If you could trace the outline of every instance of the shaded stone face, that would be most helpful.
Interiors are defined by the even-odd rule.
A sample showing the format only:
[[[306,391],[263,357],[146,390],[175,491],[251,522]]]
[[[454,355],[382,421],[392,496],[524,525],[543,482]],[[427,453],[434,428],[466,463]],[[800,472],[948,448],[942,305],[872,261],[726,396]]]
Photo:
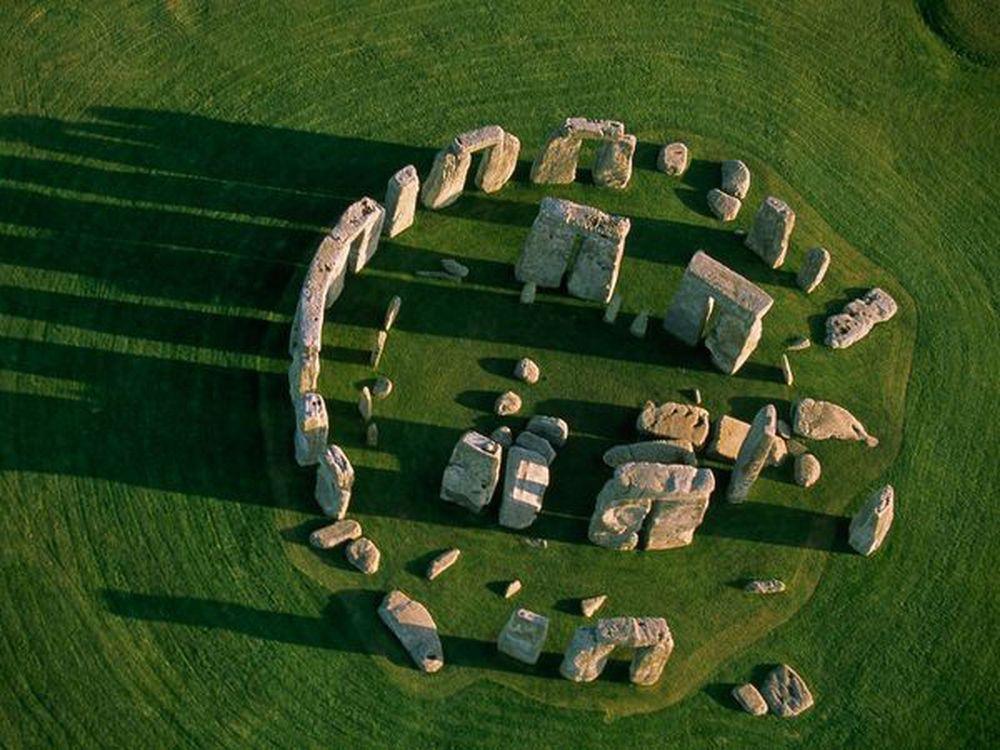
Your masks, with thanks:
[[[826,319],[826,344],[832,348],[846,348],[866,337],[877,323],[888,321],[896,314],[898,307],[894,299],[885,291],[877,287],[868,291],[865,295],[848,303],[842,312]]]
[[[344,451],[338,445],[330,445],[320,458],[317,474],[315,497],[323,512],[328,516],[342,520],[348,511],[355,475],[352,465]]]
[[[623,189],[630,180],[636,141],[635,136],[626,134],[624,125],[617,121],[574,117],[568,118],[558,127],[551,132],[532,165],[531,180],[537,184],[566,184],[575,181],[581,143],[584,140],[598,140],[602,142],[597,152],[593,173],[595,184],[616,189]]]
[[[428,673],[437,672],[444,664],[443,649],[434,620],[424,605],[412,599],[398,589],[387,594],[378,608],[379,616],[400,642],[420,669]]]
[[[737,216],[741,208],[742,204],[739,199],[717,188],[713,188],[707,192],[707,198],[708,206],[716,217],[720,220],[726,222],[734,220]]]
[[[852,548],[863,555],[869,556],[879,549],[890,529],[894,518],[894,489],[892,485],[885,485],[872,494],[851,521],[849,531],[849,542]]]
[[[779,268],[783,263],[787,253],[789,240],[795,223],[795,213],[785,202],[770,195],[763,202],[755,215],[751,229],[745,241],[746,246],[752,250],[771,268]]]
[[[525,429],[544,438],[552,445],[556,447],[561,447],[565,445],[569,435],[569,427],[566,421],[558,417],[543,415],[535,415],[530,418]]]
[[[423,204],[430,209],[442,208],[456,202],[464,189],[474,152],[486,151],[475,177],[477,187],[487,193],[498,191],[511,177],[515,168],[521,144],[517,137],[495,124],[460,134],[445,148],[438,152],[420,194]]]
[[[420,185],[416,168],[412,165],[407,165],[394,174],[388,181],[385,200],[386,219],[383,228],[383,233],[388,237],[395,237],[413,224]]]
[[[499,481],[502,449],[500,445],[488,437],[474,431],[469,431],[462,436],[454,448],[448,465],[443,473],[440,496],[443,500],[457,504],[479,513],[490,501]]]
[[[828,269],[831,259],[830,253],[825,248],[815,247],[808,250],[804,258],[803,263],[796,276],[797,285],[807,294],[815,290],[823,280]]]
[[[603,460],[606,465],[615,468],[629,462],[647,462],[669,464],[678,463],[697,467],[697,459],[692,445],[689,441],[679,440],[653,440],[611,447],[604,453]]]
[[[328,419],[325,403],[321,395],[317,393],[305,393],[296,404],[295,458],[298,464],[302,466],[316,464],[326,449],[329,428]]]
[[[556,456],[556,452],[548,441],[540,436],[528,431],[525,431],[520,433],[515,441],[515,445],[520,446],[541,455],[545,461],[547,465],[551,465]]]
[[[768,404],[758,412],[739,450],[727,492],[727,499],[731,502],[742,502],[746,500],[750,489],[763,469],[767,466],[775,448],[777,423],[777,411],[773,404]]]
[[[536,664],[540,656],[546,640],[549,626],[549,619],[544,616],[523,608],[519,608],[513,612],[499,635],[497,645],[500,652],[527,664]]]
[[[674,142],[664,146],[659,153],[658,157],[657,166],[659,170],[671,176],[681,176],[687,170],[689,161],[689,150],[686,144],[679,142]]]
[[[603,142],[597,151],[593,171],[593,178],[596,185],[616,189],[624,189],[631,179],[633,166],[633,158],[637,141],[635,135],[624,135],[613,140]]]
[[[727,194],[741,201],[746,198],[749,191],[751,175],[747,166],[740,160],[728,160],[721,163],[721,190]]]

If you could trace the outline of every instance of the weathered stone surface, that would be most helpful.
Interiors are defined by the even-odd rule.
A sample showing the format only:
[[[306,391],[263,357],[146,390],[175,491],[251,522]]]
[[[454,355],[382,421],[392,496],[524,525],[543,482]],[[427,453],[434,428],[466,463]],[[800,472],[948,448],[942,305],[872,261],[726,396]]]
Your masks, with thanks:
[[[383,232],[387,237],[395,237],[413,224],[420,185],[416,168],[412,165],[407,165],[395,173],[388,181],[385,199],[386,218],[384,223]]]
[[[630,325],[629,330],[630,334],[636,338],[644,338],[647,332],[648,324],[648,312],[642,311],[637,314]]]
[[[890,529],[894,518],[894,489],[892,485],[887,484],[872,494],[851,520],[849,531],[849,542],[852,548],[864,556],[869,556],[879,549]]]
[[[682,142],[676,142],[665,145],[659,152],[657,162],[657,168],[668,175],[673,176],[681,176],[687,170],[689,162],[689,150],[686,144]]]
[[[787,355],[782,353],[781,362],[781,368],[783,380],[786,386],[792,386],[794,382],[794,375]]]
[[[367,386],[363,386],[360,390],[358,404],[358,410],[360,415],[365,422],[369,422],[372,418],[373,408],[372,396],[370,390]]]
[[[784,582],[778,579],[757,579],[747,582],[743,590],[748,593],[761,594],[770,594],[781,593],[786,590],[786,586]]]
[[[768,457],[768,466],[779,467],[783,465],[789,454],[786,441],[780,435],[776,435],[772,447],[771,452]]]
[[[755,252],[770,268],[779,268],[786,258],[789,240],[795,223],[795,213],[785,202],[770,195],[763,202],[755,215],[751,229],[745,240],[746,246]]]
[[[359,273],[376,253],[382,228],[385,218],[385,209],[370,197],[364,197],[347,208],[330,234],[334,241],[349,248],[348,267],[352,273]]]
[[[598,147],[592,172],[594,183],[599,186],[620,190],[625,188],[631,179],[633,168],[633,158],[637,142],[636,136],[627,134],[616,139],[604,142]]]
[[[374,369],[378,369],[387,341],[388,332],[384,330],[379,330],[376,334],[371,351],[370,358],[370,366]]]
[[[727,160],[722,162],[721,169],[721,190],[733,197],[741,201],[746,198],[749,191],[751,176],[748,167],[740,160]]]
[[[819,247],[813,247],[806,253],[803,263],[798,272],[796,279],[798,285],[805,293],[809,294],[817,288],[824,278],[829,266],[831,259],[830,253],[825,248]]]
[[[607,305],[603,317],[605,323],[614,324],[620,312],[623,300],[620,294],[614,293]]]
[[[331,549],[345,542],[360,538],[362,534],[362,528],[357,521],[350,519],[343,519],[314,531],[309,535],[309,545],[316,549]]]
[[[382,330],[388,332],[393,326],[397,318],[401,308],[402,300],[398,295],[394,295],[390,300],[387,306],[384,318],[383,326]]]
[[[597,678],[604,669],[608,657],[616,647],[636,648],[630,668],[630,679],[634,684],[651,685],[658,681],[674,646],[672,635],[665,619],[652,617],[618,617],[599,620],[595,626],[583,626],[577,629],[566,650],[560,669],[561,675],[574,682],[590,682]]]
[[[301,466],[311,465],[319,462],[320,458],[326,449],[329,428],[327,411],[322,396],[317,393],[306,393],[296,402],[296,428],[294,441],[296,462]]]
[[[636,427],[640,434],[663,439],[679,440],[689,442],[696,448],[701,448],[708,438],[710,423],[708,411],[702,407],[674,402],[665,402],[659,405],[647,400],[636,422]]]
[[[377,448],[379,441],[379,430],[378,425],[374,422],[370,422],[366,428],[365,434],[366,446],[373,448]]]
[[[544,438],[551,444],[556,447],[563,447],[568,439],[569,433],[569,428],[566,421],[558,417],[543,415],[536,415],[530,418],[526,426],[526,430],[536,434]]]
[[[540,374],[540,369],[537,363],[531,359],[526,357],[519,360],[516,365],[514,371],[514,377],[528,384],[534,384],[539,380]]]
[[[518,594],[524,586],[519,579],[514,579],[508,583],[504,590],[503,595],[505,599],[510,599]]]
[[[526,282],[522,287],[520,295],[520,302],[523,304],[533,304],[536,298],[537,290],[537,285],[533,282]]]
[[[350,542],[345,548],[345,556],[348,561],[365,575],[372,575],[378,571],[380,563],[381,554],[374,542],[366,537],[360,537]]]
[[[522,537],[521,540],[524,545],[537,549],[547,549],[548,545],[548,541],[546,539],[537,537]]]
[[[565,651],[563,660],[560,666],[560,673],[567,679],[574,682],[590,682],[596,679],[601,673],[606,665],[607,659],[614,650],[615,645],[610,643],[603,643],[598,640],[596,628],[592,626],[582,626],[577,628]]]
[[[502,498],[499,515],[499,523],[507,528],[520,529],[529,527],[535,520],[542,507],[545,492],[549,483],[549,470],[544,456],[516,445],[509,450],[505,470]]]
[[[841,313],[829,317],[826,322],[826,345],[835,348],[847,348],[867,336],[874,326],[878,323],[890,320],[896,314],[898,307],[894,299],[885,291],[876,287],[865,293],[862,297],[849,302]]]
[[[491,439],[503,447],[509,447],[513,442],[513,435],[510,427],[504,425],[497,428],[491,433],[490,438]]]
[[[742,202],[737,198],[717,188],[711,188],[706,195],[708,206],[716,218],[724,222],[728,222],[734,220],[737,216],[742,206]]]
[[[353,468],[345,452],[338,445],[330,445],[321,456],[317,471],[315,497],[325,515],[339,519],[345,518],[349,505],[355,476]]]
[[[846,409],[834,403],[806,398],[793,403],[792,428],[795,434],[805,438],[817,440],[834,439],[864,441],[870,448],[878,445],[878,439],[868,433],[862,423],[858,420]]]
[[[792,339],[786,347],[787,350],[792,351],[799,351],[807,349],[811,346],[811,342],[809,338],[801,336]]]
[[[619,466],[598,495],[588,531],[588,538],[597,545],[620,550],[634,550],[642,540],[646,549],[668,549],[691,544],[695,530],[702,521],[715,485],[713,472],[684,465],[641,462],[633,462]]]
[[[428,673],[437,672],[444,664],[443,651],[436,624],[426,607],[398,590],[393,590],[383,600],[378,611],[380,617],[400,642],[420,669]]]
[[[556,452],[548,441],[544,438],[532,432],[526,431],[520,433],[515,441],[515,445],[520,446],[528,450],[539,454],[544,458],[546,465],[551,465],[556,456]]]
[[[744,421],[724,414],[716,423],[712,439],[708,446],[707,451],[710,456],[724,460],[735,461],[741,447],[750,429],[750,424]]]
[[[584,138],[603,141],[595,160],[594,177],[595,184],[619,188],[626,185],[632,169],[632,158],[635,146],[635,136],[625,135],[625,128],[622,122],[575,117],[570,117],[548,135],[546,142],[534,160],[531,171],[531,181],[537,184],[565,184],[575,181],[581,143]]]
[[[520,411],[522,404],[522,400],[520,396],[513,391],[507,391],[499,395],[494,406],[494,412],[499,416],[507,416],[515,414]]]
[[[520,140],[497,125],[484,127],[457,135],[450,144],[436,155],[431,171],[423,185],[420,198],[427,208],[438,209],[454,203],[460,196],[465,186],[473,154],[481,150],[487,151],[481,162],[475,178],[476,185],[485,192],[494,192],[502,187],[512,176],[520,149]]]
[[[668,630],[666,639],[662,642],[637,648],[630,666],[630,681],[634,684],[644,686],[651,686],[657,683],[673,650],[674,642]]]
[[[741,446],[737,456],[727,492],[727,499],[731,502],[742,502],[746,500],[750,489],[762,470],[767,464],[773,452],[777,438],[776,433],[777,411],[773,404],[768,404],[757,413],[748,433]]]
[[[755,686],[749,682],[740,686],[734,687],[731,693],[734,699],[744,711],[754,716],[761,716],[766,714],[768,710],[767,704],[763,697]]]
[[[547,638],[549,622],[548,618],[544,616],[520,607],[513,612],[499,635],[497,645],[500,652],[505,654],[524,663],[533,665],[537,663]]]
[[[538,214],[530,230],[522,252],[515,266],[515,276],[519,282],[534,282],[539,287],[560,288],[564,276],[572,263],[567,288],[570,294],[583,299],[607,303],[612,297],[619,273],[625,242],[631,224],[628,218],[611,215],[594,208],[547,196],[541,201]]]
[[[457,504],[475,512],[480,512],[490,501],[499,481],[502,449],[499,443],[475,431],[468,431],[462,435],[452,452],[449,463],[443,473],[440,496],[443,500]]]
[[[292,361],[288,371],[289,390],[293,405],[306,393],[317,391],[320,371],[320,360],[319,353],[314,350],[302,350],[293,354]]]
[[[462,280],[466,279],[470,272],[468,267],[458,261],[451,258],[442,258],[441,263],[442,269],[448,274]]]
[[[435,557],[429,564],[426,573],[427,580],[433,580],[456,563],[461,555],[461,550],[457,548],[453,548],[443,552]]]
[[[601,609],[608,599],[607,595],[601,595],[594,596],[582,599],[580,603],[581,614],[585,617],[590,618],[600,609]]]
[[[758,287],[699,250],[691,259],[664,318],[664,329],[690,346],[695,346],[703,337],[715,365],[724,372],[732,374],[739,370],[757,346],[762,332],[762,319],[773,304],[773,299]]]
[[[630,462],[646,462],[668,464],[678,463],[697,467],[697,459],[692,445],[689,441],[677,440],[654,440],[614,446],[606,451],[603,456],[604,463],[613,468],[617,467]]]
[[[373,397],[379,400],[384,400],[391,394],[394,388],[394,385],[392,380],[384,376],[379,376],[375,381],[371,389],[371,393]]]
[[[821,475],[821,466],[820,462],[816,456],[810,453],[806,453],[801,455],[796,456],[794,464],[794,479],[797,485],[806,488],[810,487],[818,481]]]
[[[772,713],[780,717],[794,717],[808,709],[813,705],[813,697],[807,685],[798,673],[787,665],[780,665],[768,674],[761,686],[760,691]]]

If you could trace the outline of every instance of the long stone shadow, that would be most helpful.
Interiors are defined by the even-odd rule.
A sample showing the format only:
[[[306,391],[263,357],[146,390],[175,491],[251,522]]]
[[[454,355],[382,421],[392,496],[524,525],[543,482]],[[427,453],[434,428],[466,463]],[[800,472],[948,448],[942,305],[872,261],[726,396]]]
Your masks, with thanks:
[[[753,501],[737,504],[730,504],[725,501],[723,493],[716,491],[704,521],[698,530],[697,534],[750,541],[777,545],[850,554],[851,550],[847,542],[849,518],[817,511]]]

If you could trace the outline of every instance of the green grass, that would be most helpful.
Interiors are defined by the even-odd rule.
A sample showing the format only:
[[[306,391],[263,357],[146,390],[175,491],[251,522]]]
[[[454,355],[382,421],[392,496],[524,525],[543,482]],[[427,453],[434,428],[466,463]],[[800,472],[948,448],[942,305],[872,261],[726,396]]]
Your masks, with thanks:
[[[219,7],[180,1],[160,4],[19,4],[6,9],[0,150],[0,529],[3,533],[0,743],[11,746],[230,746],[499,747],[528,742],[564,746],[660,744],[690,747],[980,747],[996,739],[995,493],[998,192],[988,167],[997,158],[997,71],[951,52],[916,5],[678,3],[604,8],[584,3],[480,9],[468,4]],[[544,190],[517,179],[494,197],[471,193],[387,243],[330,313],[321,383],[341,442],[359,469],[353,511],[384,550],[384,570],[368,580],[301,544],[320,520],[312,499],[312,473],[292,464],[285,369],[288,323],[303,271],[323,229],[364,193],[380,199],[389,173],[413,161],[424,175],[435,150],[460,130],[495,121],[521,136],[527,161],[551,126],[567,114],[619,117],[640,140],[634,184],[620,194],[581,184]],[[760,403],[816,394],[847,404],[884,440],[880,448],[818,444],[825,477],[807,494],[788,484],[788,471],[770,472],[741,509],[715,502],[690,549],[619,555],[585,543],[586,518],[607,471],[596,460],[605,446],[626,438],[643,398],[677,398],[697,384],[712,412],[749,417]],[[436,500],[440,471],[461,429],[497,425],[488,409],[513,360],[530,353],[545,377],[525,395],[525,410],[563,414],[574,436],[558,458],[538,533],[554,540],[543,553],[519,545],[516,535]],[[597,308],[547,293],[531,309],[519,306],[510,268],[542,194],[562,195],[634,217],[622,281],[627,313],[616,328],[601,325]],[[700,246],[761,284],[777,299],[755,358],[733,379],[658,331],[637,343],[624,328],[640,308],[660,315],[691,253]],[[620,663],[598,684],[575,687],[553,675],[559,652],[579,618],[566,600],[608,588],[609,612],[665,614],[679,642],[659,687],[641,691],[624,684]],[[768,191],[786,198],[800,214],[789,271],[770,272],[703,212],[719,158],[744,157],[755,177],[739,226]],[[782,386],[775,367],[785,337],[821,330],[822,318],[860,287],[883,283],[902,304],[900,316],[845,353],[814,348],[795,357],[796,388]],[[443,630],[447,668],[430,679],[416,673],[372,613],[382,591],[396,584],[429,604]],[[732,709],[727,687],[780,660],[799,667],[818,697],[816,709],[794,721],[754,720]],[[534,670],[496,656],[491,641],[510,609],[488,584],[517,575],[527,584],[518,602],[554,616],[546,657]],[[399,390],[376,407],[384,446],[365,450],[354,408],[356,387],[372,375],[362,360],[387,299],[398,292],[405,302],[382,365]],[[879,480],[896,484],[898,521],[886,546],[870,561],[844,552],[845,516]],[[825,285],[808,299],[788,284],[803,251],[817,241],[832,249],[835,264]],[[652,171],[656,145],[680,136],[692,143],[697,161],[682,182]],[[750,601],[729,584],[766,569],[794,583],[785,599]],[[447,254],[467,260],[473,277],[460,287],[412,278]],[[455,543],[466,551],[460,564],[430,585],[419,576],[428,554]],[[996,37],[988,18],[973,29]]]

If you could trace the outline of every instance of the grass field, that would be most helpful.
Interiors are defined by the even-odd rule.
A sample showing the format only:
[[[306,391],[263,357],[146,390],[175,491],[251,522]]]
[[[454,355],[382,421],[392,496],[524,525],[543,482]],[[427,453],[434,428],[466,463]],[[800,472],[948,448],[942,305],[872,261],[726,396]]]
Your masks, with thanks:
[[[985,3],[623,3],[408,4],[340,3],[10,3],[0,16],[7,52],[0,92],[0,467],[2,561],[0,744],[7,746],[558,747],[985,747],[998,741],[996,493],[998,188],[991,171],[1000,150],[997,25]],[[789,468],[768,472],[745,507],[715,502],[690,549],[621,555],[585,543],[586,519],[607,472],[596,459],[607,446],[629,438],[636,409],[645,398],[683,400],[698,385],[712,413],[751,417],[760,404],[811,395],[845,403],[883,440],[879,448],[818,444],[825,475],[808,493],[793,487]],[[424,175],[435,151],[461,130],[496,121],[525,144],[514,181],[492,197],[471,191],[448,210],[419,213],[416,226],[383,246],[327,317],[321,389],[359,477],[351,511],[383,549],[383,571],[368,579],[302,543],[321,521],[311,497],[312,473],[291,461],[286,359],[288,326],[302,276],[324,228],[361,194],[381,198],[388,175],[410,162]],[[542,364],[543,380],[524,394],[526,413],[561,413],[574,432],[555,464],[545,513],[531,532],[553,540],[545,552],[527,548],[488,515],[476,518],[435,498],[441,470],[461,430],[497,426],[489,409],[515,359],[528,353]],[[622,321],[608,328],[596,308],[554,293],[521,307],[510,269],[542,195],[559,195],[633,217],[621,287],[627,301]],[[716,373],[704,352],[681,348],[653,325],[646,341],[631,340],[625,326],[643,308],[659,317],[689,257],[699,247],[744,273],[776,298],[760,348],[736,378]],[[575,597],[608,590],[608,613],[666,615],[679,644],[659,686],[642,691],[626,684],[620,661],[595,685],[575,686],[555,676],[560,652],[576,624]],[[620,194],[587,183],[544,189],[527,183],[527,166],[548,129],[569,114],[622,119],[639,140],[633,184]],[[718,182],[717,161],[744,157],[753,172],[751,196],[735,226],[745,227],[764,194],[784,196],[799,214],[788,268],[770,272],[704,211],[703,192]],[[794,357],[796,387],[783,386],[776,364],[788,336],[820,333],[825,315],[874,282],[887,287],[902,305],[898,317],[846,352],[815,347]],[[431,678],[418,674],[373,614],[382,592],[396,585],[427,603],[441,625],[447,668]],[[727,690],[778,661],[794,664],[815,690],[817,707],[796,720],[752,719],[734,709]],[[398,392],[376,405],[382,448],[364,449],[354,405],[371,337],[392,294],[405,300],[382,365]],[[491,642],[510,609],[495,588],[515,575],[526,582],[518,603],[553,616],[553,632],[537,669],[498,657]],[[846,550],[845,519],[869,489],[887,480],[897,487],[897,523],[884,549],[867,561]],[[826,283],[807,299],[791,281],[804,249],[821,242],[835,260]],[[654,171],[658,145],[681,137],[696,159],[683,181]],[[748,600],[733,583],[758,574],[782,575],[793,587],[781,600]],[[445,256],[460,257],[473,271],[462,287],[413,277]],[[453,544],[466,550],[460,564],[430,585],[420,575],[429,555]]]

